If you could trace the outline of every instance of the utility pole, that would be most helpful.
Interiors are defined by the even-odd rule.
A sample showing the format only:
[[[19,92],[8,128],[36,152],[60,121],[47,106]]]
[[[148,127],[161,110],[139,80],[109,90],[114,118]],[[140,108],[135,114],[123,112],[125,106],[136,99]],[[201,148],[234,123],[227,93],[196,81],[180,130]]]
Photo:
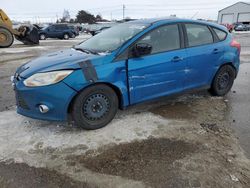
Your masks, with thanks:
[[[125,18],[125,5],[123,5],[123,21]]]

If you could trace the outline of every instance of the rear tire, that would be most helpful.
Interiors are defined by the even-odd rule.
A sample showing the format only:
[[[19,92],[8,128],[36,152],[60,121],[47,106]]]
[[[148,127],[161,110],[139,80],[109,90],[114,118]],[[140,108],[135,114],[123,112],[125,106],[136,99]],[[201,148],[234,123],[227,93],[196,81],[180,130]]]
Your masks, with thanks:
[[[4,27],[0,27],[0,48],[5,48],[9,47],[13,44],[14,40],[14,36],[12,34],[8,29]]]
[[[223,96],[227,94],[231,89],[233,85],[236,74],[235,70],[232,66],[228,65],[224,65],[226,66],[221,67],[216,74],[212,83],[211,89],[211,93],[216,96]]]
[[[106,85],[96,85],[89,87],[82,91],[75,99],[72,106],[71,113],[72,118],[75,124],[76,125],[84,129],[91,130],[93,130],[101,128],[107,125],[115,116],[117,112],[118,108],[118,98],[114,90]]]

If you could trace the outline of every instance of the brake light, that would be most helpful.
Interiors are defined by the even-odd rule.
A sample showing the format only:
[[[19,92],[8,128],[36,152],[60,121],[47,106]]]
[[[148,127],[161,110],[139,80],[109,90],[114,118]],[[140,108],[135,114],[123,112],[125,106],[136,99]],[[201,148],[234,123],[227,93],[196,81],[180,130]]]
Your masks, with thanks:
[[[234,47],[238,49],[239,53],[241,52],[241,46],[239,42],[237,42],[234,38],[230,44],[231,47]]]

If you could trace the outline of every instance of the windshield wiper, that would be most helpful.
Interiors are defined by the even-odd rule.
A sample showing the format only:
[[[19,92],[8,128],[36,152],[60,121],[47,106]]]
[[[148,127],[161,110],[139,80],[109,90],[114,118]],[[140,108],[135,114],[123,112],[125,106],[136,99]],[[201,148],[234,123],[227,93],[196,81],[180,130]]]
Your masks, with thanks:
[[[98,53],[94,51],[87,49],[80,48],[78,47],[72,47],[76,50],[81,51],[86,53],[89,54],[91,53],[92,54],[98,55]]]
[[[74,47],[73,46],[74,49],[80,51],[84,52],[88,54],[91,52],[85,49]]]

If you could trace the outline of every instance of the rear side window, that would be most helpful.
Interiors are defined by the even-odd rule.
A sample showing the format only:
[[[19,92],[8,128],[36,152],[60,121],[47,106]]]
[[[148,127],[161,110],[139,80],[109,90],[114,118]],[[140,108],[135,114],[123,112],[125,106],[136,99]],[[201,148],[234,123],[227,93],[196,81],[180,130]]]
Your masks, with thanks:
[[[227,33],[219,29],[213,28],[213,29],[218,37],[220,41],[226,40],[225,39],[227,35]]]
[[[56,25],[56,29],[59,30],[63,30],[67,29],[67,26],[65,25]]]
[[[151,54],[154,54],[169,51],[173,50],[180,49],[180,42],[178,26],[177,24],[173,24],[175,25],[170,25],[162,26],[154,30],[147,34],[141,39],[136,43],[146,43],[152,45],[152,50]]]
[[[212,34],[207,26],[198,24],[185,24],[187,33],[188,40],[188,44],[190,48],[191,47],[202,45],[213,43],[213,38]]]

